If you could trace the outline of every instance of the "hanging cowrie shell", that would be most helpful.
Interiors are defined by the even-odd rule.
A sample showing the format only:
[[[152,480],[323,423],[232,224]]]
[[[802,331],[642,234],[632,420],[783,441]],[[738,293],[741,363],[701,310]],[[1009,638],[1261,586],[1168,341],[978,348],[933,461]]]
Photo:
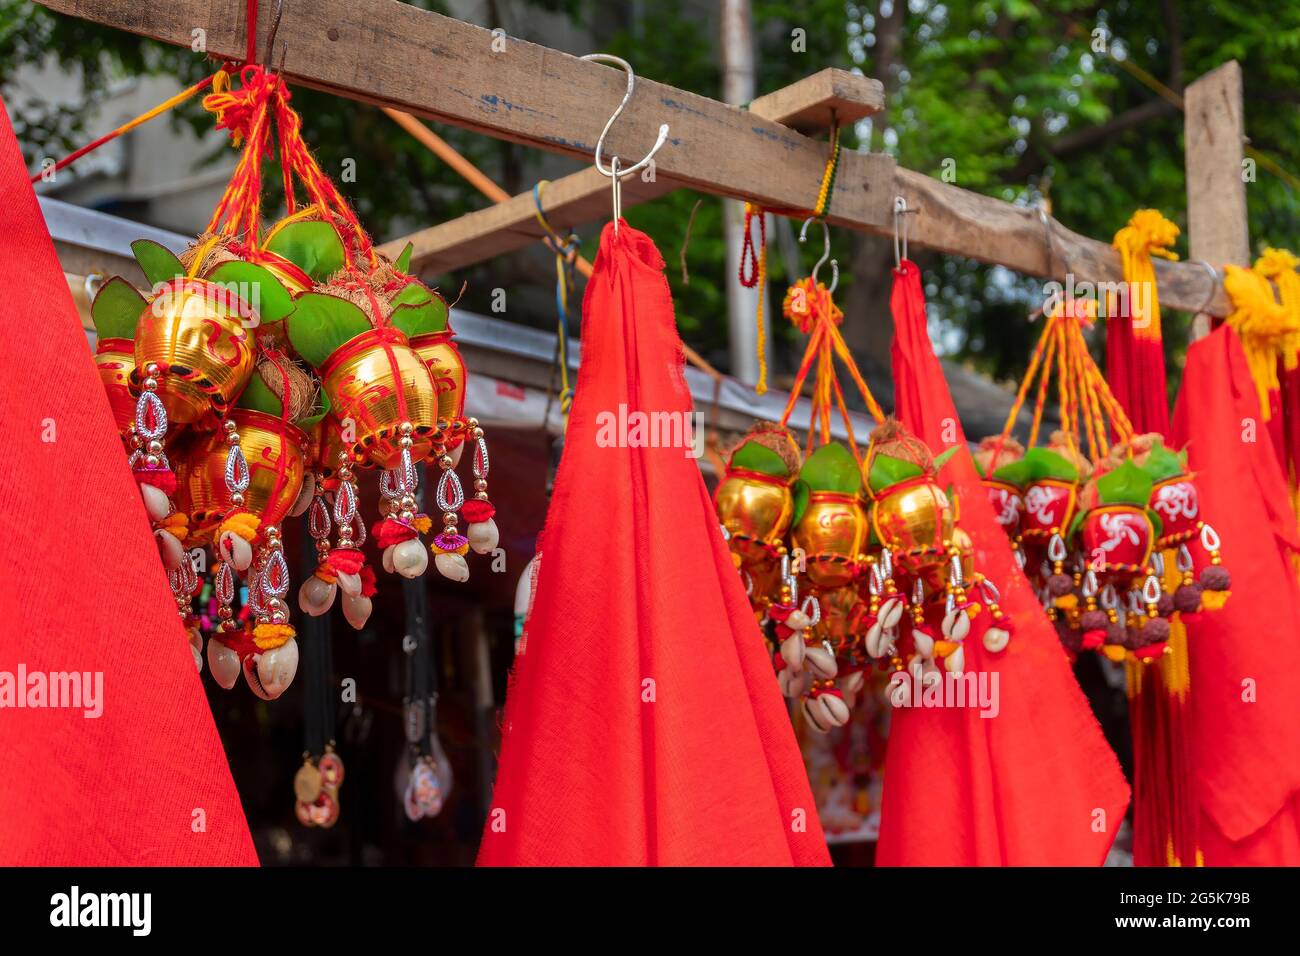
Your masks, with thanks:
[[[785,625],[793,630],[800,631],[804,630],[813,624],[811,618],[800,610],[796,609],[790,613],[785,621]]]
[[[865,683],[865,673],[862,671],[857,671],[848,675],[839,682],[839,686],[842,692],[847,693],[856,694],[861,690]]]
[[[393,551],[397,545],[391,545],[383,550],[381,562],[383,569],[388,573],[395,573],[393,562]]]
[[[919,630],[913,630],[912,635],[914,644],[918,653],[926,660],[933,658],[935,640],[928,634]]]
[[[299,653],[296,639],[290,638],[284,645],[261,653],[245,660],[244,669],[245,677],[250,686],[259,697],[269,700],[279,697],[288,687],[295,677],[299,661]],[[250,671],[254,671],[254,676],[250,676]]]
[[[197,672],[202,673],[202,656],[199,650],[191,645],[190,649],[192,653]]]
[[[778,686],[783,696],[791,699],[801,697],[811,686],[811,674],[807,670],[797,673],[788,667],[778,673]]]
[[[206,654],[210,671],[221,688],[228,690],[233,687],[239,676],[241,668],[240,656],[236,651],[214,637],[209,639]]]
[[[309,471],[304,476],[300,492],[289,512],[289,517],[298,517],[305,513],[310,506],[315,496],[315,473]]]
[[[218,541],[218,551],[221,558],[231,564],[236,571],[242,572],[247,570],[252,562],[253,554],[251,545],[241,537],[233,532],[228,531],[221,534]]]
[[[489,554],[497,548],[499,541],[499,531],[493,519],[489,518],[485,521],[470,524],[467,529],[467,537],[471,548],[478,554]]]
[[[323,580],[313,574],[304,581],[299,590],[299,606],[302,611],[310,616],[317,617],[327,612],[333,603],[337,587],[334,583]]]
[[[460,443],[449,453],[451,460],[451,469],[457,468],[461,460],[464,449],[464,443]]]
[[[1000,652],[1006,648],[1009,642],[1010,633],[1001,627],[991,626],[984,633],[982,642],[986,650],[992,653],[996,653]]]
[[[959,647],[944,659],[944,666],[946,670],[960,676],[964,671],[964,647]]]
[[[962,641],[970,632],[970,617],[964,608],[954,608],[945,614],[942,624],[942,633],[951,641]]]
[[[806,650],[806,646],[801,634],[797,633],[788,637],[781,643],[780,652],[782,657],[790,668],[796,673],[801,672]]]
[[[805,648],[804,659],[813,674],[820,679],[830,679],[835,677],[838,671],[838,665],[832,652],[822,645],[816,645]]]
[[[844,726],[849,720],[851,713],[849,706],[845,701],[836,695],[827,693],[821,695],[817,698],[830,725],[836,727]]]
[[[886,656],[886,649],[891,639],[878,619],[868,630],[865,637],[865,645],[868,655],[873,658],[881,658]]]
[[[170,571],[178,571],[185,562],[185,551],[183,546],[177,538],[165,529],[158,529],[155,533],[156,542],[163,565]]]
[[[469,567],[463,556],[453,553],[440,553],[435,556],[435,565],[440,574],[453,581],[462,582],[469,579]]]
[[[821,702],[822,698],[804,697],[802,704],[803,712],[811,729],[820,734],[828,733],[832,724]]]
[[[409,579],[417,578],[424,573],[428,566],[428,559],[429,553],[422,542],[418,538],[413,538],[394,545],[391,560],[393,568],[397,573]]]
[[[356,630],[362,630],[370,617],[373,607],[371,598],[361,595],[352,595],[344,594],[342,601],[342,608],[345,619]]]
[[[877,616],[886,629],[893,629],[898,623],[902,616],[904,609],[902,597],[890,597],[883,602]]]
[[[156,523],[165,519],[171,512],[172,508],[170,500],[165,492],[161,489],[149,484],[140,484],[139,488],[146,511],[152,521]]]

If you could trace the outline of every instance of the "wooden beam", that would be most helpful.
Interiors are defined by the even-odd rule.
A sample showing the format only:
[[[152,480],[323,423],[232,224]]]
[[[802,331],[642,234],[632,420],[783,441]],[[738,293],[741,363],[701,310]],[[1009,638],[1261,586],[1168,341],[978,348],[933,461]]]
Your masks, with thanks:
[[[814,132],[852,124],[884,109],[883,85],[877,81],[840,69],[828,68],[768,94],[756,98],[749,105],[749,112],[802,132]]]
[[[1250,248],[1243,157],[1245,136],[1241,69],[1234,59],[1196,80],[1185,90],[1185,158],[1188,211],[1188,235],[1190,258],[1211,263],[1222,277],[1224,264],[1250,265]],[[1192,335],[1197,338],[1209,333],[1209,322],[1197,322]]]
[[[1080,236],[1049,217],[1050,230],[1038,211],[974,193],[900,167],[895,176],[896,191],[917,214],[909,217],[909,242],[948,254],[964,256],[1029,275],[1062,282],[1072,275],[1076,287],[1081,283],[1123,282],[1123,271],[1118,252],[1107,243]],[[1196,262],[1172,262],[1156,259],[1155,266],[1161,306],[1190,311],[1201,310],[1211,292],[1209,273]],[[1204,311],[1218,316],[1227,315],[1228,301],[1220,282]],[[892,229],[872,228],[868,231],[892,236]]]
[[[626,91],[623,72],[389,0],[295,0],[278,28],[276,63],[285,44],[284,73],[291,81],[552,151],[589,159],[603,125]],[[908,170],[896,170],[892,158],[878,154],[846,153],[842,159],[828,222],[885,235],[892,233],[892,200],[900,194],[918,211],[909,225],[912,243],[1046,278],[1096,282],[1121,281],[1119,257],[1106,243],[1089,240],[1054,224],[1050,254],[1047,233],[1035,211],[972,193]],[[642,184],[653,189],[682,186],[774,207],[805,208],[810,202],[808,183],[820,181],[828,147],[757,114],[641,78],[634,96],[606,140],[608,152],[633,160],[644,154],[659,123],[670,123],[669,140],[658,154],[654,184],[635,177],[623,187],[625,197]],[[178,45],[192,46],[195,28],[204,29],[208,53],[238,59],[244,52],[244,0],[39,0],[50,9]],[[1209,290],[1208,274],[1197,263],[1160,263],[1156,267],[1162,303],[1172,308],[1200,310]],[[1228,302],[1220,286],[1204,311],[1225,316]],[[268,37],[274,5],[262,3],[258,37]],[[595,202],[596,191],[575,190],[571,201]],[[505,205],[507,222],[518,221],[517,196]]]
[[[536,204],[531,190],[499,204],[417,232],[385,244],[380,251],[394,258],[409,241],[413,245],[412,266],[426,275],[445,274],[538,242],[545,235],[536,217]],[[827,69],[752,102],[749,112],[785,126],[797,121],[806,124],[821,116],[829,127],[832,114],[840,125],[874,114],[884,106],[880,83],[839,69]],[[611,215],[610,179],[589,168],[545,185],[541,201],[548,220],[556,230],[566,231]],[[622,204],[626,208],[672,191],[677,184],[660,179],[648,183],[633,175],[622,186]],[[424,138],[407,124],[417,120],[395,118],[413,135]]]
[[[625,94],[626,76],[619,70],[390,0],[288,0],[278,31],[274,63],[284,54],[283,74],[292,82],[482,132],[500,138],[589,160],[605,123]],[[716,194],[782,207],[803,208],[813,203],[829,147],[751,112],[640,77],[634,95],[605,140],[606,152],[630,163],[645,155],[661,122],[670,124],[668,140],[656,156],[654,178]],[[52,10],[190,48],[196,29],[203,29],[208,54],[242,60],[245,41],[245,0],[41,0]],[[892,173],[893,160],[881,154],[846,154],[828,217],[830,223],[851,226],[887,221],[889,199],[878,188]],[[268,38],[275,4],[260,4],[259,45]]]

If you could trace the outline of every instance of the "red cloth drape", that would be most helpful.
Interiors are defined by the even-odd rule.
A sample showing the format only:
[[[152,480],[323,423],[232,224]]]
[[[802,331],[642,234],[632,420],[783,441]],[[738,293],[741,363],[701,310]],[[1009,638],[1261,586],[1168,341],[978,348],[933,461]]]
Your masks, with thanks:
[[[606,225],[584,303],[583,356],[562,460],[541,541],[536,593],[506,705],[498,778],[479,856],[482,865],[757,865],[822,864],[830,862],[795,739],[760,635],[696,462],[680,447],[636,447],[636,415],[649,414],[667,429],[693,411],[662,258],[650,238],[624,223]]]
[[[0,407],[4,422],[5,458],[0,484],[0,683],[19,673],[102,672],[102,715],[87,719],[84,708],[0,709],[0,865],[255,865],[257,860],[239,800],[103,389],[5,110],[0,103],[0,192],[5,198],[5,228],[0,231],[0,301],[4,302],[3,336],[0,340]]]
[[[961,524],[974,540],[976,565],[1001,591],[1003,608],[1016,622],[1008,649],[996,655],[985,652],[981,640],[988,616],[980,616],[965,642],[966,670],[998,675],[999,713],[985,719],[973,708],[901,709],[893,711],[884,777],[878,862],[885,865],[1094,865],[1102,863],[1125,813],[1129,792],[1113,754],[1073,676],[1059,640],[1034,597],[991,510],[970,455],[957,454],[940,476],[953,484],[960,500]],[[928,335],[919,268],[908,260],[896,272],[891,304],[896,334],[892,352],[896,413],[905,425],[937,450],[966,440]]]
[[[1169,411],[1162,339],[1135,335],[1126,300],[1119,300],[1116,315],[1109,316],[1106,323],[1106,378],[1111,390],[1126,411],[1133,426],[1139,433],[1156,432],[1167,437],[1169,430]]]
[[[1272,441],[1262,422],[1256,389],[1235,331],[1224,325],[1190,346],[1173,423],[1174,444],[1187,444],[1204,515],[1221,537],[1223,563],[1232,575],[1232,596],[1222,610],[1188,618],[1194,753],[1202,813],[1201,840],[1206,865],[1300,864],[1300,675],[1292,663],[1300,653],[1300,593],[1290,555],[1300,548],[1287,483]]]

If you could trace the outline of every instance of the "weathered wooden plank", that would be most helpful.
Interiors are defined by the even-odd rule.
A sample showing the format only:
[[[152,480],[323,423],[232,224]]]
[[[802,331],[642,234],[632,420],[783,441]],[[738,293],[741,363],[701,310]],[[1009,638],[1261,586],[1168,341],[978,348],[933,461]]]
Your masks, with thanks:
[[[293,81],[560,153],[590,158],[602,126],[626,90],[623,72],[389,0],[317,0],[309,7],[288,9],[276,42],[288,44],[283,71]],[[892,200],[902,194],[919,212],[910,224],[913,243],[1048,278],[1096,282],[1120,281],[1119,256],[1108,245],[1053,226],[1055,253],[1048,253],[1047,232],[1035,212],[894,167],[892,159],[883,155],[851,153],[844,155],[828,222],[888,235],[892,230]],[[810,205],[809,184],[818,182],[828,147],[761,116],[641,78],[635,95],[606,141],[610,153],[635,160],[645,153],[660,122],[670,123],[670,138],[657,156],[656,187],[683,186],[770,206],[803,207]],[[208,52],[227,57],[243,57],[244,0],[39,0],[53,10],[180,45],[192,46],[195,29],[204,29]],[[1201,309],[1210,286],[1207,272],[1197,263],[1156,263],[1162,304],[1179,309]],[[1226,315],[1227,298],[1219,287],[1204,312]],[[263,3],[258,36],[268,36],[273,5]],[[517,221],[521,209],[516,205],[502,213],[505,222]],[[594,189],[587,198],[604,214]],[[626,182],[625,197],[638,187]]]
[[[1210,263],[1222,274],[1224,264],[1249,265],[1250,251],[1245,178],[1243,174],[1244,130],[1242,79],[1239,63],[1231,60],[1193,82],[1185,91],[1184,104],[1186,186],[1188,201],[1188,236],[1190,257]],[[1193,336],[1198,338],[1210,331],[1208,323],[1200,322],[1193,327]]]
[[[484,210],[477,211],[390,242],[381,250],[393,257],[409,242],[413,244],[412,266],[429,275],[450,272],[522,248],[541,239],[544,232],[536,217],[536,202],[531,191]],[[829,126],[832,108],[840,124],[876,112],[884,102],[879,82],[840,70],[828,69],[752,102],[750,112],[786,126],[796,119],[808,123],[821,111]],[[610,179],[589,168],[545,185],[541,199],[548,220],[556,230],[567,230],[611,215]],[[677,183],[660,179],[648,183],[634,175],[622,184],[622,204],[626,208],[670,192]]]
[[[301,0],[289,3],[279,27],[274,62],[280,63],[281,45],[286,45],[283,72],[290,81],[484,132],[493,136],[589,159],[605,123],[625,94],[624,72],[390,0]],[[655,176],[716,194],[778,206],[804,208],[813,202],[829,147],[757,114],[640,77],[633,98],[605,141],[607,152],[633,162],[647,151],[661,122],[670,124],[669,138],[656,157]],[[41,0],[50,9],[186,47],[193,45],[195,28],[204,30],[207,51],[222,57],[243,58],[245,0]],[[889,156],[856,154],[846,157],[828,219],[843,226],[886,222],[889,200],[878,191],[894,165]],[[265,47],[275,4],[263,2],[259,18],[259,46]]]
[[[394,257],[409,241],[413,244],[412,267],[425,274],[432,275],[455,271],[538,242],[545,233],[536,218],[536,204],[530,191],[502,202],[395,240],[381,247],[382,252]],[[611,217],[612,202],[610,180],[592,167],[548,183],[543,187],[542,202],[548,220],[555,229],[563,232],[580,225]],[[646,184],[634,175],[622,184],[622,202],[625,208],[657,197],[673,190],[677,184],[661,179]]]
[[[895,175],[896,191],[917,214],[909,216],[909,243],[1002,266],[1024,274],[1066,283],[1071,275],[1077,288],[1083,283],[1123,282],[1122,266],[1117,252],[1107,243],[1083,237],[1051,219],[1050,233],[1038,211],[974,193],[901,167]],[[1193,311],[1203,308],[1211,289],[1209,274],[1200,263],[1155,261],[1160,302],[1165,307]],[[1204,311],[1224,316],[1229,303],[1220,283]],[[889,228],[868,227],[870,231],[892,236],[892,223]]]
[[[802,132],[811,132],[849,125],[878,112],[884,108],[884,87],[879,81],[843,70],[828,68],[768,94],[756,98],[749,104],[749,111]]]

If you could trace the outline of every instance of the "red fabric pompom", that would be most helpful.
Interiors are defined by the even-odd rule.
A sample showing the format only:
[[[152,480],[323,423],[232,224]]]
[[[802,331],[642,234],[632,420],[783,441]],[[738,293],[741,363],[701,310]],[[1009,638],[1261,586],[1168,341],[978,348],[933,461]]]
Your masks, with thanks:
[[[1102,646],[1105,641],[1107,631],[1103,629],[1092,629],[1083,632],[1081,647],[1086,650],[1094,650]]]
[[[177,483],[176,475],[170,469],[151,469],[135,471],[135,478],[139,484],[147,484],[158,488],[170,496],[176,491]]]
[[[392,546],[417,537],[417,531],[411,526],[390,518],[385,518],[375,523],[372,529],[372,535],[376,541],[378,547],[382,550]]]
[[[353,548],[335,548],[329,552],[329,565],[337,573],[358,574],[364,565],[364,555],[360,550]]]
[[[495,513],[495,506],[489,501],[482,499],[468,499],[462,507],[461,512],[466,521],[471,524],[484,522],[494,517]]]
[[[377,592],[376,576],[373,567],[367,564],[362,567],[359,573],[361,584],[361,595],[365,597],[371,597]]]

